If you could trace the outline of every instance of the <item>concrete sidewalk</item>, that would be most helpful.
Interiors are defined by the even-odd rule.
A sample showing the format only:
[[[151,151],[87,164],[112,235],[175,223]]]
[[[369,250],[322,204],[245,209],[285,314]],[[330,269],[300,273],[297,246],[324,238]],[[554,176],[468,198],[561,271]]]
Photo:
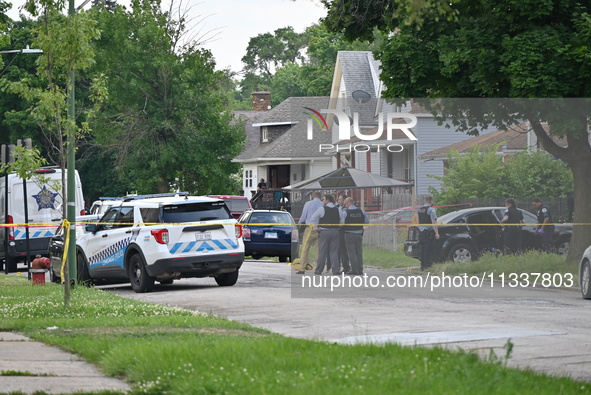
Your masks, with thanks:
[[[19,372],[30,374],[31,375],[0,375],[0,393],[22,392],[28,394],[42,391],[49,394],[70,394],[76,392],[109,390],[124,393],[130,390],[129,385],[123,381],[113,378],[105,377],[95,367],[77,356],[32,340],[19,334],[8,332],[0,332],[0,371]]]

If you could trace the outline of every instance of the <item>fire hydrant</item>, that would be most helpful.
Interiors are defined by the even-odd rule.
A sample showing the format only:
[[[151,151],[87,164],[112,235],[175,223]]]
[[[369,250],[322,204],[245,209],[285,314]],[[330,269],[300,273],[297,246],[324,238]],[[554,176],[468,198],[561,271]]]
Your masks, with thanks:
[[[42,257],[41,255],[36,255],[36,258],[32,262],[32,267],[31,271],[32,277],[32,285],[45,285],[45,274],[48,270],[51,264],[50,259],[46,257]]]

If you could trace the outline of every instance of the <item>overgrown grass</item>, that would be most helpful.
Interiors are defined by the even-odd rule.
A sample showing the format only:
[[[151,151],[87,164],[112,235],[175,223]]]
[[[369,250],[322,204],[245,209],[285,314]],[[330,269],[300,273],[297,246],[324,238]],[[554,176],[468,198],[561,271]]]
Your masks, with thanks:
[[[364,247],[363,252],[364,265],[367,267],[372,267],[384,269],[397,268],[402,268],[414,266],[420,266],[420,262],[416,259],[406,256],[402,248],[399,248],[397,252],[371,247]]]
[[[348,346],[288,338],[242,324],[190,311],[129,300],[99,290],[77,287],[73,290],[71,308],[64,308],[62,287],[54,284],[32,287],[25,278],[0,275],[0,331],[20,331],[33,338],[80,355],[98,366],[107,374],[125,379],[132,385],[134,394],[218,394],[274,394],[385,393],[410,394],[423,393],[486,394],[508,393],[531,394],[590,393],[591,384],[506,367],[503,358],[492,357],[484,362],[475,354],[463,352],[455,353],[436,348],[366,345]]]
[[[460,263],[446,262],[434,265],[430,271],[434,274],[439,274],[443,273],[452,275],[465,273],[469,275],[476,275],[484,273],[494,273],[497,278],[499,274],[505,274],[505,278],[512,273],[543,273],[547,273],[552,274],[557,273],[564,274],[571,273],[574,284],[577,285],[579,280],[578,269],[578,263],[574,262],[565,262],[564,256],[536,251],[531,251],[518,255],[505,255],[485,254],[476,261],[468,263]]]

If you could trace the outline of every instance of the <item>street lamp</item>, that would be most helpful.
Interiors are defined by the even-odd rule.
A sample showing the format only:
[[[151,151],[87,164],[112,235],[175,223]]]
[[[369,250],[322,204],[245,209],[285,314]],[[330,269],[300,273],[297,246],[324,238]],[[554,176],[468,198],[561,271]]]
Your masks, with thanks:
[[[28,45],[27,46],[27,47],[23,49],[14,50],[10,50],[0,51],[0,54],[17,53],[35,54],[39,54],[43,53],[43,50],[39,49],[30,49]]]

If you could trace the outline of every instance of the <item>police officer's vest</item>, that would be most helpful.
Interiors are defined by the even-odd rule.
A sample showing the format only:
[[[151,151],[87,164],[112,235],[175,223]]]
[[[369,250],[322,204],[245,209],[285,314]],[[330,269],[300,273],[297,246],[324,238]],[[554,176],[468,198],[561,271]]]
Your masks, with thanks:
[[[344,227],[344,231],[354,231],[363,230],[364,218],[363,211],[358,208],[354,209],[347,209],[346,211],[347,215],[345,219],[345,224],[350,225]],[[358,225],[352,225],[354,224],[360,224]]]
[[[551,212],[547,206],[543,205],[541,205],[537,212],[537,217],[539,224],[543,223],[545,218],[543,213],[543,209],[546,209],[549,215],[548,216],[548,223],[552,224],[553,222]],[[552,230],[553,232],[554,228],[554,225],[546,225],[545,229],[549,231]]]
[[[431,208],[431,206],[423,206],[417,210],[418,217],[418,221],[419,225],[432,225],[432,222],[431,217],[428,213],[429,208]]]
[[[339,207],[332,207],[324,206],[325,213],[323,217],[319,221],[319,225],[323,228],[337,228],[340,226],[340,222]]]

